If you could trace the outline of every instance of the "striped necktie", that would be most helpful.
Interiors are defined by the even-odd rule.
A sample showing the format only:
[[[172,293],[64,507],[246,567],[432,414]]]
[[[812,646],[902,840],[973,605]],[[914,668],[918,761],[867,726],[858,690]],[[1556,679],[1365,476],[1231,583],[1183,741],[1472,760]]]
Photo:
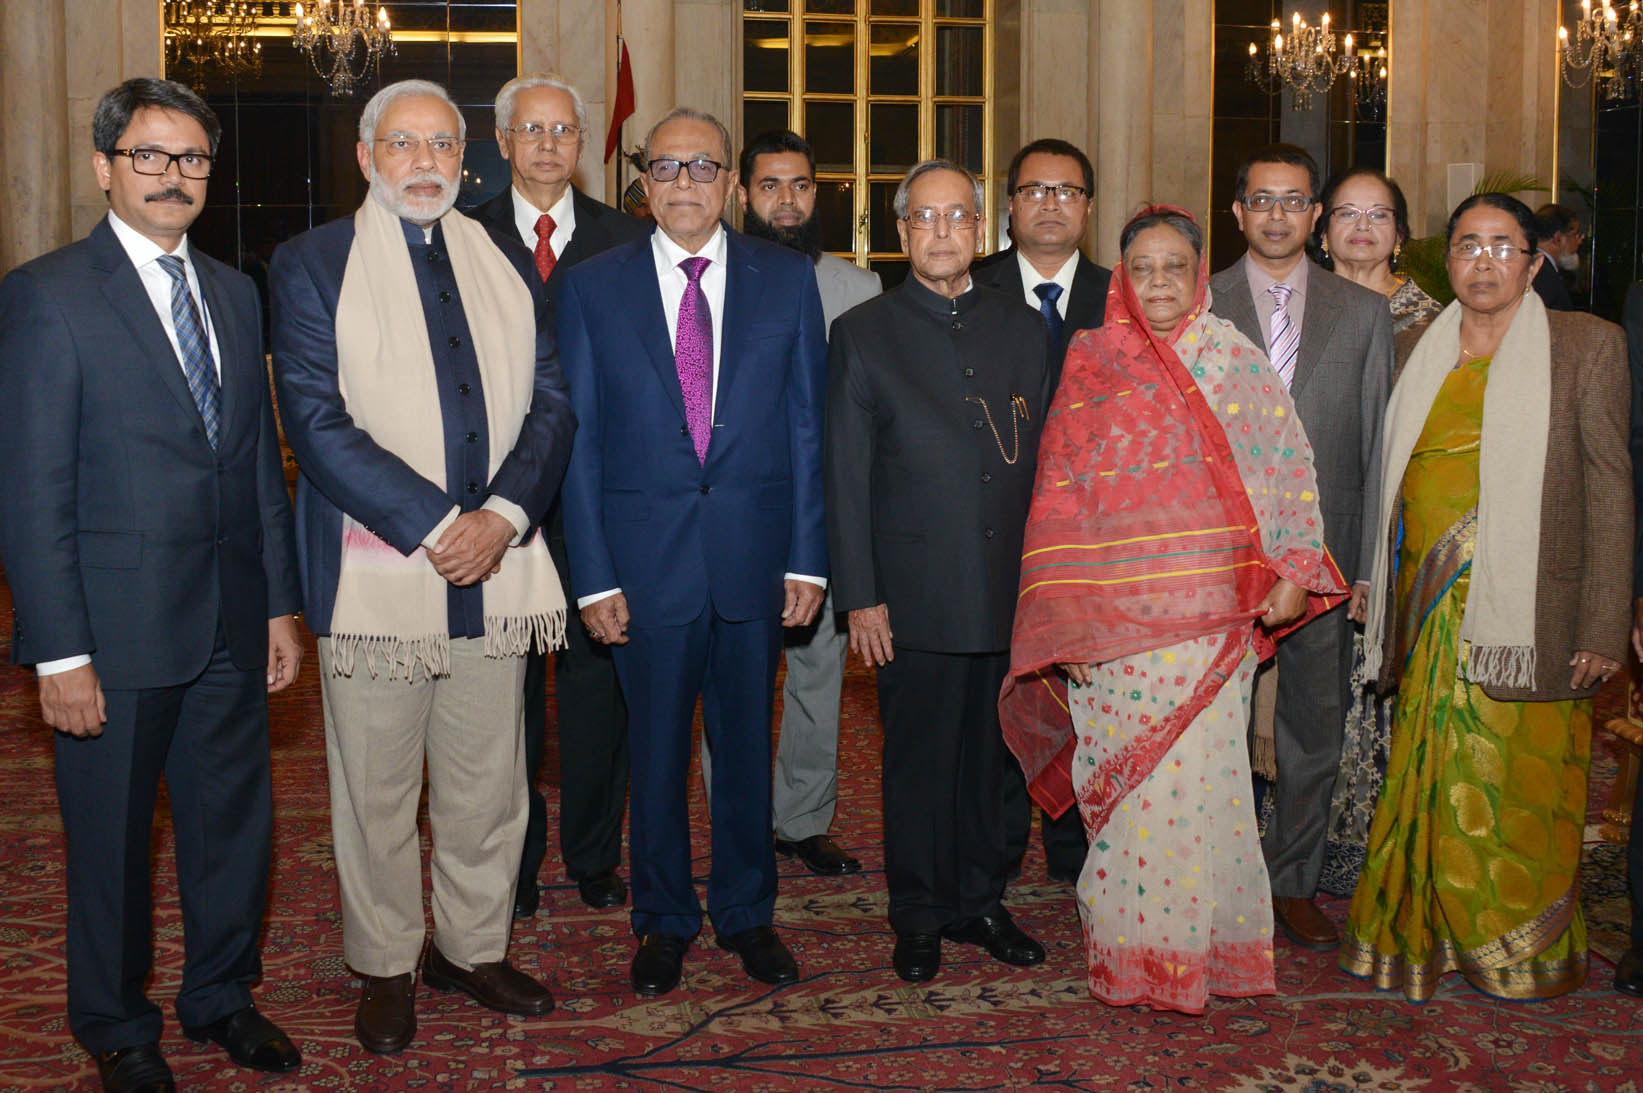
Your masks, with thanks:
[[[1288,284],[1275,283],[1268,290],[1276,301],[1270,327],[1268,351],[1270,362],[1287,390],[1292,383],[1298,352],[1299,328],[1292,320],[1286,308],[1293,290]]]
[[[212,362],[203,324],[187,282],[182,259],[175,255],[163,255],[156,260],[172,280],[171,309],[184,374],[191,394],[201,414],[209,441],[214,449],[218,446],[221,420],[220,389],[217,374]]]

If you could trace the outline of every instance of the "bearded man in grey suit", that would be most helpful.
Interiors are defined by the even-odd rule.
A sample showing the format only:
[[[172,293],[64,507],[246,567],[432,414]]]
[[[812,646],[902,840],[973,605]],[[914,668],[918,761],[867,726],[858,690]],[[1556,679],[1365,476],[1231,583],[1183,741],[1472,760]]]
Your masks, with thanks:
[[[814,625],[791,631],[785,642],[786,673],[783,691],[783,711],[772,785],[772,812],[777,852],[801,860],[815,875],[849,875],[860,871],[860,861],[841,850],[829,834],[837,799],[837,749],[843,672],[848,652],[848,633],[838,627],[830,590]],[[755,137],[740,153],[738,190],[746,234],[784,245],[808,255],[814,262],[825,325],[830,329],[835,317],[881,292],[879,275],[822,251],[817,218],[814,158],[809,142],[790,130],[774,130]],[[711,777],[711,760],[704,736],[702,760],[705,780]]]
[[[1274,812],[1263,839],[1277,922],[1294,943],[1323,952],[1338,945],[1336,928],[1314,903],[1322,863],[1330,802],[1340,759],[1352,658],[1352,623],[1363,621],[1380,507],[1378,492],[1382,420],[1391,385],[1393,335],[1387,299],[1308,262],[1304,247],[1319,217],[1319,172],[1310,154],[1295,145],[1275,144],[1256,150],[1239,170],[1233,212],[1249,246],[1243,258],[1211,278],[1212,309],[1267,351],[1275,370],[1288,386],[1313,449],[1327,546],[1343,574],[1354,580],[1350,603],[1316,619],[1279,642],[1275,734],[1278,774]]]

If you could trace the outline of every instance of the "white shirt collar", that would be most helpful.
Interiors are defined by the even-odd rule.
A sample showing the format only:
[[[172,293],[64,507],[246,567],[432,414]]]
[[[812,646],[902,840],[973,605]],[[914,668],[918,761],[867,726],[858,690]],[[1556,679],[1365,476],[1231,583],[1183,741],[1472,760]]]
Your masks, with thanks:
[[[1057,301],[1058,312],[1065,318],[1068,300],[1070,296],[1080,254],[1076,250],[1065,261],[1052,278],[1046,278],[1038,272],[1027,257],[1018,247],[1016,253],[1026,301],[1033,308],[1038,309],[1041,301],[1034,290],[1037,285],[1050,281],[1060,286],[1063,291]]]
[[[191,266],[187,235],[182,237],[175,251],[167,252],[155,242],[127,224],[111,209],[107,217],[109,224],[134,266],[141,267],[169,253],[173,254],[182,259],[186,267]]]
[[[703,247],[693,255],[677,244],[659,227],[652,234],[653,251],[659,270],[666,268],[677,269],[679,263],[692,256],[707,257],[711,263],[722,266],[726,258],[727,240],[722,221],[715,228],[714,233]]]

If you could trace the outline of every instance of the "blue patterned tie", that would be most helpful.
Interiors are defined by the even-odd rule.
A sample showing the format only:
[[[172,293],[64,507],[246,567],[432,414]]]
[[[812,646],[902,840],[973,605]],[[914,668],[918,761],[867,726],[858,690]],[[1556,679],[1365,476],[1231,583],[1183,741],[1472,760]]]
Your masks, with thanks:
[[[182,259],[174,255],[163,255],[157,261],[172,280],[171,311],[187,385],[203,419],[210,444],[214,449],[218,446],[221,416],[220,389],[200,315],[188,287]]]
[[[1056,304],[1063,292],[1062,286],[1053,282],[1044,282],[1037,285],[1033,290],[1040,300],[1040,311],[1044,316],[1048,327],[1051,343],[1059,351],[1063,325],[1063,320]]]

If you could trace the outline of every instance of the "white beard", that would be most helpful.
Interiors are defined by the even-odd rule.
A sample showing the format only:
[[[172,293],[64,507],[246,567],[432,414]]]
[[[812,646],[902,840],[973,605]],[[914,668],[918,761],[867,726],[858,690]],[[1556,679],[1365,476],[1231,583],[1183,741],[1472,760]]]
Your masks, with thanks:
[[[435,172],[419,172],[404,180],[396,192],[373,168],[370,179],[370,194],[384,207],[398,217],[416,223],[431,223],[439,219],[452,208],[459,194],[459,183],[455,180],[449,180]],[[404,191],[408,186],[433,181],[441,186],[437,198],[417,198],[407,195]]]
[[[1556,262],[1559,269],[1567,271],[1574,271],[1578,270],[1580,262],[1578,252],[1570,252],[1559,255]]]

